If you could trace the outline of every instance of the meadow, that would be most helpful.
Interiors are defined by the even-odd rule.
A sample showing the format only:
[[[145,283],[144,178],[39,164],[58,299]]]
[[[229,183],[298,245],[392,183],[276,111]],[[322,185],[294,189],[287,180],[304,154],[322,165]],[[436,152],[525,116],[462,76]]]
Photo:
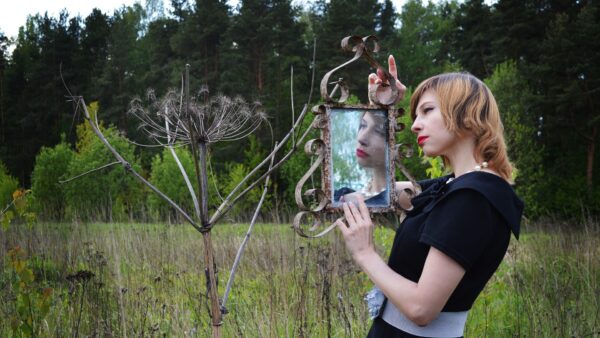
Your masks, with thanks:
[[[36,223],[31,227],[15,224],[0,232],[0,336],[85,337],[209,337],[210,329],[200,234],[188,225],[144,224],[88,224],[75,223]],[[308,240],[295,235],[288,224],[259,224],[255,228],[240,264],[226,308],[222,331],[224,337],[364,337],[371,323],[362,297],[373,286],[348,256],[339,233],[332,233],[321,239]],[[505,260],[476,303],[469,316],[465,337],[600,337],[600,223],[589,221],[576,226],[558,221],[546,221],[526,225],[519,241],[512,240]],[[246,232],[247,224],[218,224],[212,232],[219,275],[219,292],[222,296],[236,252]],[[378,249],[384,256],[389,251],[394,231],[379,227],[375,233]]]

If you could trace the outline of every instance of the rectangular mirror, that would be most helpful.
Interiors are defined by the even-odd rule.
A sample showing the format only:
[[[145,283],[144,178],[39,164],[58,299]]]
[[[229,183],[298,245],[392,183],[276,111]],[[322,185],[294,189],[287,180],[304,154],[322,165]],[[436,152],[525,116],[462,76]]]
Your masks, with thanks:
[[[391,209],[391,196],[394,173],[391,158],[391,152],[394,134],[390,136],[390,112],[386,109],[378,109],[346,106],[341,108],[327,107],[329,140],[330,148],[329,168],[324,168],[329,173],[323,177],[329,177],[329,182],[323,182],[334,208],[340,208],[343,202],[349,202],[357,198],[358,194],[362,195],[368,207],[383,210]]]

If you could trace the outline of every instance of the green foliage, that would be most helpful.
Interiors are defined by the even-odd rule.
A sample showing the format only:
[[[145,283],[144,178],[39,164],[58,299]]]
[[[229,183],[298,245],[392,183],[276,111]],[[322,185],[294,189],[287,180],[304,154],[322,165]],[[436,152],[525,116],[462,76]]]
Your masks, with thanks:
[[[52,302],[53,289],[48,287],[39,290],[35,282],[35,277],[33,271],[30,267],[30,263],[22,249],[17,246],[8,252],[9,265],[12,271],[11,286],[16,298],[14,302],[15,309],[14,313],[10,318],[10,327],[14,336],[22,336],[35,337],[40,335],[44,329],[43,322],[50,310]]]
[[[43,223],[26,232],[14,227],[2,234],[9,243],[23,243],[32,238],[40,238],[31,249],[31,257],[24,266],[33,272],[34,279],[29,290],[39,295],[47,285],[53,288],[49,312],[45,315],[39,336],[74,337],[79,320],[79,335],[124,336],[151,335],[182,336],[193,330],[201,337],[210,337],[210,319],[206,311],[205,297],[197,295],[205,291],[204,268],[194,251],[202,247],[201,236],[192,227],[177,227],[161,224],[92,223],[88,225]],[[308,241],[299,239],[285,224],[259,224],[254,229],[226,305],[228,312],[221,328],[223,337],[294,336],[326,337],[329,331],[332,337],[365,337],[370,324],[363,296],[373,286],[364,273],[357,273],[358,268],[349,256],[339,233]],[[598,284],[600,277],[600,255],[596,255],[600,242],[600,224],[589,221],[584,224],[565,223],[557,224],[542,222],[528,224],[518,241],[512,241],[504,261],[474,304],[467,321],[465,337],[583,337],[597,330]],[[223,295],[228,269],[248,228],[239,224],[220,224],[212,232],[218,258],[219,278],[219,294]],[[0,314],[0,337],[19,337],[11,329],[10,318],[19,318],[14,285],[17,275],[8,261],[0,270]],[[374,232],[374,243],[384,259],[393,245],[394,231],[378,226]],[[90,272],[96,275],[86,282],[82,279]]]
[[[257,140],[256,136],[250,135],[248,139],[249,143],[247,148],[244,151],[244,161],[241,163],[231,162],[226,164],[225,170],[226,174],[219,178],[220,186],[223,197],[229,194],[241,181],[251,171],[264,159],[266,155]],[[262,194],[264,186],[264,181],[263,181],[238,200],[231,210],[228,212],[228,216],[235,219],[241,216],[245,219],[249,219],[256,208]],[[272,208],[272,193],[267,193],[261,209],[263,212]],[[253,180],[252,177],[248,182],[242,185],[239,191],[245,190]],[[266,171],[267,165],[259,173],[254,175],[253,178],[258,178],[262,173]],[[269,185],[272,186],[272,180]]]
[[[542,163],[543,146],[540,142],[537,132],[537,126],[538,120],[531,110],[532,94],[525,80],[521,75],[514,61],[508,61],[497,66],[492,76],[484,81],[493,93],[499,107],[505,130],[505,136],[509,155],[516,168],[514,178],[518,195],[524,200],[526,207],[525,213],[530,217],[539,216],[543,208],[547,208],[541,197],[540,190],[544,183],[545,172]]]
[[[59,180],[67,179],[66,174],[75,152],[71,149],[70,145],[65,142],[64,137],[62,142],[51,148],[43,147],[37,156],[34,169],[32,175],[32,187],[35,203],[35,208],[41,218],[53,220],[62,220],[64,217],[66,203],[64,189],[64,185],[59,184]]]
[[[17,179],[13,177],[9,174],[7,168],[1,161],[0,164],[0,210],[3,210],[8,204],[12,202],[12,195],[14,191],[16,191],[19,185]]]
[[[178,165],[169,149],[164,149],[162,154],[158,154],[153,158],[151,169],[150,182],[185,210],[191,215],[195,214],[193,200]],[[181,220],[180,216],[170,205],[154,192],[148,193],[148,203],[150,210],[154,216],[160,219],[173,219],[179,221]],[[174,148],[175,152],[186,172],[196,194],[198,191],[198,182],[196,178],[192,156],[189,150],[182,147]]]
[[[78,178],[65,184],[64,189],[69,215],[86,220],[100,220],[127,219],[140,212],[143,201],[142,186],[133,176],[127,173],[121,165],[114,165],[97,172],[93,172]],[[85,122],[77,127],[77,152],[73,157],[67,169],[67,177],[74,177],[113,162],[115,162],[115,158],[98,137],[96,137],[88,123]],[[134,153],[134,146],[118,133],[114,127],[101,128],[108,141],[132,166],[139,173],[140,169],[137,157]],[[96,111],[95,106],[91,104],[90,111]]]

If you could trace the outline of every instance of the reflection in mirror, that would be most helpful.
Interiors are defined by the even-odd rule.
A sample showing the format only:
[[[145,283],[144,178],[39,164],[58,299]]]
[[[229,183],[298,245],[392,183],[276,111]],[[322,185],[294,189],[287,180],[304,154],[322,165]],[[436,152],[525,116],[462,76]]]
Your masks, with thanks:
[[[390,198],[388,161],[389,157],[388,134],[388,122],[387,111],[383,110],[348,108],[331,108],[330,113],[331,149],[332,156],[331,167],[331,186],[333,206],[338,207],[344,202],[349,202],[355,200],[358,194],[362,195],[368,207],[388,207]]]

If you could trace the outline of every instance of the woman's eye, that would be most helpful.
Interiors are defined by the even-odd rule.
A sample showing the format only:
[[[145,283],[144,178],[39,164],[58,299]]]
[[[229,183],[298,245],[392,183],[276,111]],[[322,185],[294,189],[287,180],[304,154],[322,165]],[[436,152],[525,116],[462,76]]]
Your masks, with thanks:
[[[428,107],[423,109],[423,113],[426,114],[432,110],[434,109],[430,107]]]

